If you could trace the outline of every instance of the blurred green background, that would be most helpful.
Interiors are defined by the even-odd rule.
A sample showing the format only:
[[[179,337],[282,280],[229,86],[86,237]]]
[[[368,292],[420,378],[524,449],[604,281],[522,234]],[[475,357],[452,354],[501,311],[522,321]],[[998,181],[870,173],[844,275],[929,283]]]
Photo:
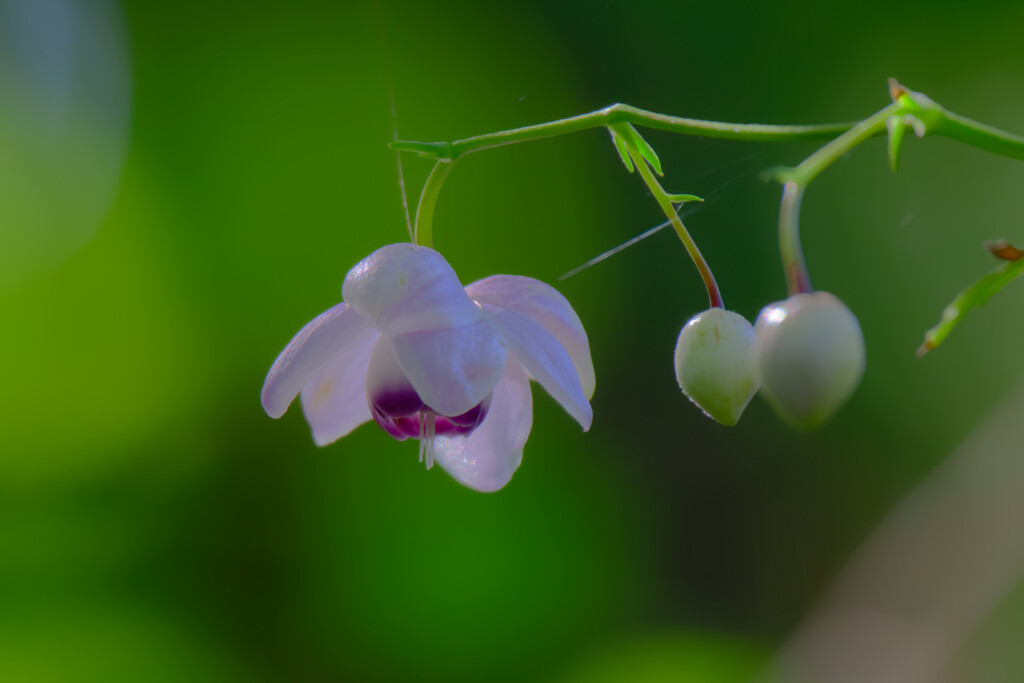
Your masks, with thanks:
[[[495,272],[521,273],[556,284],[573,303],[589,332],[598,379],[593,430],[585,434],[536,386],[534,426],[519,473],[501,493],[479,495],[416,463],[416,449],[368,425],[328,448],[315,448],[299,409],[274,422],[261,411],[258,392],[275,355],[307,320],[338,301],[345,271],[377,246],[406,239],[392,152],[392,97],[403,139],[447,140],[573,115],[619,101],[684,116],[743,122],[808,123],[862,118],[886,104],[889,75],[964,115],[1024,133],[1024,4],[999,2],[869,2],[846,6],[800,0],[773,3],[524,1],[480,3],[0,0],[0,663],[0,679],[14,681],[471,681],[744,681],[756,674],[886,512],[992,411],[1023,371],[1024,288],[1009,288],[923,361],[912,354],[951,296],[994,265],[978,243],[997,236],[1024,242],[1020,196],[1024,165],[938,139],[908,140],[899,174],[889,172],[882,141],[869,141],[815,182],[804,201],[803,230],[811,277],[857,312],[868,344],[868,373],[847,408],[815,435],[792,434],[756,398],[736,429],[705,419],[677,389],[670,359],[680,326],[707,305],[699,277],[669,230],[559,284],[556,277],[662,220],[638,178],[628,175],[600,130],[485,152],[460,162],[440,195],[434,241],[466,283]],[[652,134],[670,190],[714,197],[688,221],[732,308],[752,319],[762,306],[785,296],[775,234],[779,187],[757,180],[762,168],[799,162],[813,144],[753,144]],[[989,647],[986,665],[1002,673],[1024,670],[1020,655]],[[415,200],[430,163],[406,157],[408,193]]]

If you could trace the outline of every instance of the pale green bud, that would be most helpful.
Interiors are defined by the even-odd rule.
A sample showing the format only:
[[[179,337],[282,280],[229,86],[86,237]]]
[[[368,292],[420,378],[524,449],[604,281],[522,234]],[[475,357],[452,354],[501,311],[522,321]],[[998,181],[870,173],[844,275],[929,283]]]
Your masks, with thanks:
[[[683,328],[678,338],[674,359],[677,380],[682,391],[709,416],[725,425],[734,426],[759,386],[752,360],[752,348],[755,338],[752,324],[737,313],[717,308],[712,308],[693,317]]]
[[[763,395],[784,420],[801,429],[814,429],[828,419],[843,405],[859,384],[865,368],[865,351],[862,333],[856,317],[838,298],[826,292],[799,293],[764,308],[755,322],[756,343],[754,350],[755,365],[760,378]]]

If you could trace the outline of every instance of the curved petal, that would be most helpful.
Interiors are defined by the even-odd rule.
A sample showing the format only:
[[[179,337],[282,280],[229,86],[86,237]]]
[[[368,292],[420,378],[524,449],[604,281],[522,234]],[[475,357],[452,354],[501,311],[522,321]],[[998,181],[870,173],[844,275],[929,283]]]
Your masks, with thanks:
[[[539,323],[517,311],[484,304],[486,317],[502,336],[508,346],[510,352],[524,367],[566,410],[572,417],[578,421],[585,431],[589,429],[592,421],[592,409],[584,393],[574,365],[568,353],[558,340]]]
[[[366,399],[366,385],[368,368],[373,350],[382,338],[374,329],[373,334],[361,336],[353,340],[322,370],[305,384],[301,393],[301,402],[304,414],[312,430],[314,442],[319,446],[325,446],[346,435],[358,426],[372,418]]]
[[[501,378],[506,364],[507,352],[499,335],[485,318],[473,324],[441,330],[409,332],[391,337],[401,368],[424,403],[434,411],[445,416],[461,415],[480,403],[490,393]]]
[[[373,340],[379,335],[356,311],[343,302],[321,314],[302,328],[276,359],[265,380],[261,393],[261,402],[265,411],[273,418],[280,418],[285,412],[290,404],[307,383],[327,367],[336,357],[355,358]],[[365,364],[361,372],[365,373]]]
[[[342,291],[344,300],[370,321],[381,332],[391,335],[421,330],[433,330],[470,324],[480,319],[482,313],[465,292],[453,269],[439,253],[429,248],[408,243],[401,243],[382,247],[358,263],[346,276]]]
[[[495,275],[470,284],[466,289],[470,297],[478,302],[514,310],[530,318],[541,325],[558,340],[568,353],[576,369],[585,397],[590,400],[595,390],[595,377],[587,335],[579,318],[565,297],[551,286],[532,278],[510,275]]]
[[[513,358],[509,358],[503,376],[495,388],[490,409],[482,425],[467,437],[436,437],[434,443],[434,458],[452,477],[465,486],[484,492],[493,492],[506,485],[520,464],[523,448],[532,427],[532,398],[527,375],[521,364]]]

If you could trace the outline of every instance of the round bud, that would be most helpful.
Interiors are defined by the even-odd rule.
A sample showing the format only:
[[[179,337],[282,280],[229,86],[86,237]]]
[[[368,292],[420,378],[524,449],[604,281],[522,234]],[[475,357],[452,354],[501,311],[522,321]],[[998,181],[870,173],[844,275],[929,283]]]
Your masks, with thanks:
[[[692,318],[681,330],[676,346],[674,360],[677,380],[683,392],[710,417],[725,425],[735,425],[758,387],[751,354],[755,336],[751,323],[737,313],[717,308],[712,308]]]
[[[782,418],[796,427],[807,430],[816,428],[842,406],[859,384],[865,365],[865,351],[862,333],[856,317],[838,298],[826,292],[799,293],[764,308],[756,320],[755,364],[764,396]]]

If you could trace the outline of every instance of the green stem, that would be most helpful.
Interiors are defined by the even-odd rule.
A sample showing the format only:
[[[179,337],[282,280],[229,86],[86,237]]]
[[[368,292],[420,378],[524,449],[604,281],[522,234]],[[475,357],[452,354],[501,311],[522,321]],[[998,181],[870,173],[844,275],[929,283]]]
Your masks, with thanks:
[[[421,194],[416,213],[413,240],[415,244],[433,247],[432,232],[433,214],[442,185],[454,166],[454,162],[441,160],[437,162],[426,180]]]
[[[971,309],[985,304],[991,296],[1003,289],[1010,282],[1024,274],[1024,258],[1002,264],[993,272],[983,277],[970,287],[960,293],[944,311],[940,322],[925,334],[925,341],[917,351],[919,357],[938,346]]]
[[[987,125],[944,111],[943,115],[929,131],[933,133],[954,139],[984,150],[1015,159],[1024,160],[1024,137],[1016,136]]]
[[[710,308],[724,308],[722,297],[714,277],[708,265],[696,244],[682,222],[671,201],[671,196],[664,190],[651,171],[647,161],[631,146],[629,152],[635,166],[654,197],[673,227],[700,273],[708,293]]]
[[[777,125],[747,124],[707,121],[666,115],[641,109],[624,104],[614,104],[599,110],[559,120],[447,142],[393,141],[389,146],[400,151],[410,151],[439,160],[453,161],[469,153],[515,143],[530,141],[625,122],[645,127],[683,134],[739,140],[772,141],[789,141],[832,138],[849,129],[854,123],[843,123],[812,125]]]
[[[515,143],[536,140],[623,122],[645,127],[683,134],[715,138],[769,142],[833,138],[851,129],[864,126],[870,121],[807,125],[779,125],[749,124],[709,121],[666,115],[619,103],[595,111],[554,121],[476,136],[450,142],[393,141],[389,147],[401,151],[411,151],[440,161],[454,161],[469,153]],[[895,104],[883,111],[900,114],[913,114],[925,123],[929,134],[942,135],[994,153],[1018,159],[1024,159],[1024,138],[972,120],[944,109],[929,98],[895,84]],[[878,128],[871,135],[881,133]]]

